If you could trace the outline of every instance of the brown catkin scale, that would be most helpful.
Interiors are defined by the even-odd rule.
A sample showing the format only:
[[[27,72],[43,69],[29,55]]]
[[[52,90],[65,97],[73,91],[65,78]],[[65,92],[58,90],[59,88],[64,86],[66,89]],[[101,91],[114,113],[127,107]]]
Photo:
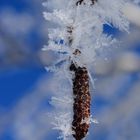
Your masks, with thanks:
[[[74,134],[73,135],[76,140],[80,140],[85,137],[88,131],[89,127],[89,122],[87,121],[87,122],[85,121],[91,119],[90,118],[90,101],[91,99],[89,89],[89,78],[87,69],[84,67],[76,67],[75,64],[72,63],[69,70],[74,71],[75,75],[75,77],[73,79],[73,93],[74,97],[73,110],[74,114],[73,116],[72,129],[74,132]]]

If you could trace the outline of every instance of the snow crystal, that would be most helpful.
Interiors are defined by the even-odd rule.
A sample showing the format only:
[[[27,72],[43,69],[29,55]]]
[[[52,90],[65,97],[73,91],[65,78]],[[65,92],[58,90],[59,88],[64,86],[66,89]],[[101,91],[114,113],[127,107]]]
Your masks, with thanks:
[[[98,0],[95,4],[91,6],[90,0],[86,0],[86,3],[78,6],[76,6],[76,0],[49,0],[43,4],[46,8],[48,12],[43,12],[44,17],[47,21],[48,27],[48,36],[49,38],[48,45],[43,47],[43,51],[53,51],[58,53],[59,57],[57,61],[50,66],[47,66],[46,69],[52,71],[56,72],[56,76],[54,85],[60,84],[53,89],[57,93],[56,97],[52,97],[51,103],[59,110],[58,114],[54,116],[54,129],[57,129],[61,131],[61,134],[59,138],[65,139],[72,134],[71,128],[72,116],[72,105],[73,107],[72,98],[72,73],[69,72],[69,68],[71,61],[75,63],[79,66],[86,66],[90,70],[99,50],[107,46],[111,46],[117,41],[112,37],[107,35],[103,32],[103,28],[104,24],[115,27],[122,31],[127,31],[128,33],[129,27],[129,23],[125,17],[122,11],[123,6],[131,0]],[[85,121],[97,123],[97,121],[91,118],[88,120],[82,120]],[[78,55],[74,55],[74,50],[79,50],[81,53]],[[89,71],[90,80],[93,85],[94,83]],[[138,0],[134,0],[135,4],[140,2]],[[72,30],[68,32],[67,29],[71,27]],[[71,38],[71,46],[70,42],[68,38]],[[50,24],[55,25],[50,27]]]

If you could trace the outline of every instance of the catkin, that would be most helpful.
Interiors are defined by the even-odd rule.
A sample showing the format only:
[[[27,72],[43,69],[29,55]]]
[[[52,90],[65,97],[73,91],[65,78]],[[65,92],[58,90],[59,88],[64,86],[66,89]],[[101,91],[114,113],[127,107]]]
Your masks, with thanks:
[[[73,136],[74,136],[76,140],[80,140],[85,137],[87,133],[89,128],[90,110],[90,101],[91,99],[89,89],[89,78],[87,69],[84,67],[76,67],[75,64],[72,63],[70,67],[70,70],[75,72],[75,77],[73,79],[73,94],[74,98],[73,109],[74,114],[73,116],[72,129],[74,132]]]

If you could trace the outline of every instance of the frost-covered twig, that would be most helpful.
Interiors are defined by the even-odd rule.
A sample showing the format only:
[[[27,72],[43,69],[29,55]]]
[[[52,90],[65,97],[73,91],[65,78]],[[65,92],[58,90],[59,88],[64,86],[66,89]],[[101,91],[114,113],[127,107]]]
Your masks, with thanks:
[[[56,52],[59,56],[57,60],[49,69],[54,70],[56,75],[54,79],[56,83],[54,88],[56,91],[58,97],[53,98],[53,104],[58,108],[59,112],[58,114],[64,114],[65,115],[56,115],[54,124],[56,129],[60,130],[62,138],[64,139],[68,138],[69,135],[73,135],[76,140],[80,140],[85,137],[88,131],[89,126],[91,117],[90,112],[90,103],[91,97],[89,89],[89,78],[91,77],[90,73],[92,69],[92,65],[95,60],[98,51],[102,48],[106,46],[112,46],[115,40],[110,36],[104,34],[103,29],[104,24],[118,28],[123,31],[128,31],[129,23],[126,19],[122,11],[122,9],[125,3],[129,2],[129,0],[116,0],[118,1],[110,0],[53,0],[48,0],[45,5],[48,9],[48,12],[44,12],[44,16],[48,22],[48,27],[51,27],[48,31],[49,40],[47,45],[43,50],[51,50]],[[62,97],[67,96],[72,102],[67,103],[67,99]],[[63,103],[62,101],[60,98],[63,98]]]
[[[72,71],[74,72],[73,85],[73,101],[74,99],[73,106],[73,113],[72,130],[74,131],[73,135],[76,140],[80,140],[85,137],[88,131],[89,127],[89,121],[82,122],[84,121],[82,120],[90,120],[90,107],[91,97],[89,89],[89,78],[88,71],[86,67],[81,67],[77,65],[77,64],[72,61],[70,67],[70,71]],[[73,32],[74,28],[72,24],[71,26],[69,26],[67,31],[69,35],[68,38],[69,46],[71,47],[74,38],[73,37]],[[81,54],[81,51],[79,49],[75,49],[73,53],[76,57]],[[84,0],[80,0],[76,2],[76,6],[78,6],[82,4],[87,4],[83,2],[85,1]],[[92,6],[93,5],[95,1],[93,0],[91,2]]]

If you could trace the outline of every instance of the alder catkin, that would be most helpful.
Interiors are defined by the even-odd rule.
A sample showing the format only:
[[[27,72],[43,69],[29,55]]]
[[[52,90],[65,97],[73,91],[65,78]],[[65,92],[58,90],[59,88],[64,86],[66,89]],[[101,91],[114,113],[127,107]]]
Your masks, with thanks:
[[[90,101],[91,99],[89,89],[89,78],[87,69],[84,67],[76,67],[75,64],[72,63],[69,70],[74,71],[75,77],[73,79],[73,94],[74,98],[73,109],[74,114],[73,116],[72,129],[74,132],[74,134],[73,135],[76,140],[80,140],[85,137],[87,133],[89,128],[90,110]]]
[[[91,98],[89,88],[89,80],[88,71],[86,67],[80,67],[75,64],[72,62],[70,66],[70,71],[72,71],[74,72],[73,85],[73,94],[74,98],[73,107],[73,119],[72,124],[73,136],[76,140],[80,140],[85,137],[87,133],[89,128],[90,112],[90,104]],[[68,36],[68,40],[70,47],[73,41],[73,34],[72,34],[74,29],[72,26],[68,26],[70,27],[67,27]],[[83,4],[85,4],[84,1],[85,0],[79,0],[76,2],[76,6]],[[76,49],[74,53],[72,54],[76,55],[81,54],[81,51],[77,49]],[[98,0],[91,0],[91,5],[95,5],[93,4]]]

